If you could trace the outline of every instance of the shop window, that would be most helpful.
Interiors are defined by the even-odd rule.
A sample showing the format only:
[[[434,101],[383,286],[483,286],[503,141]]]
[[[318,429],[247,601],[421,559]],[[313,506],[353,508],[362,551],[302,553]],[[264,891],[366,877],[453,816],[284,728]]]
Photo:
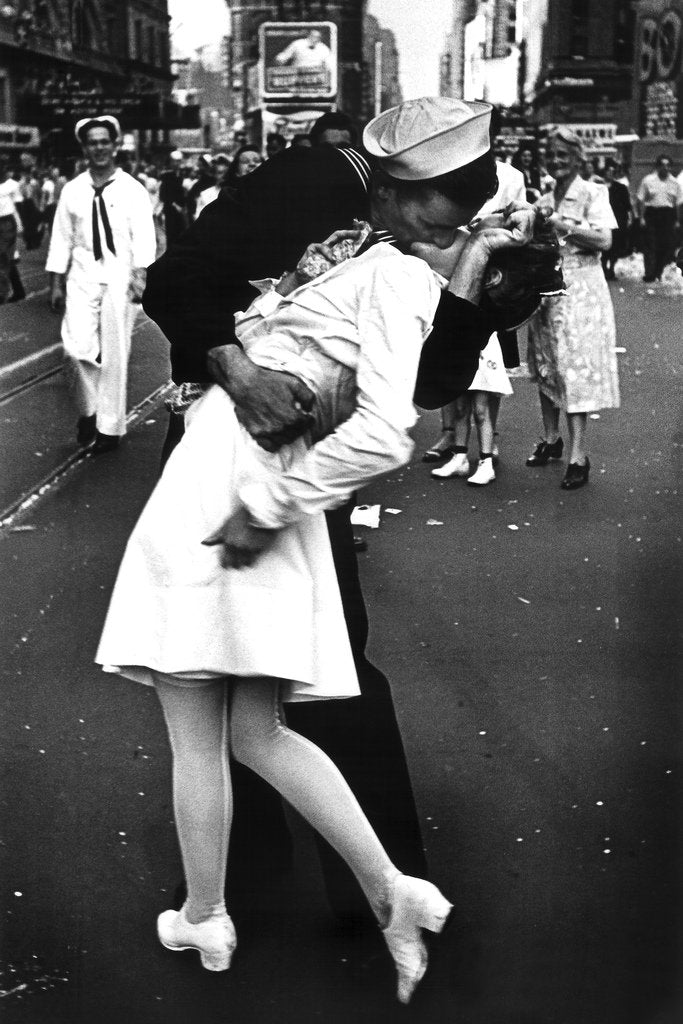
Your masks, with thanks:
[[[589,0],[571,0],[571,25],[570,54],[575,57],[588,57],[589,27]]]
[[[90,23],[85,7],[84,0],[76,0],[72,9],[72,37],[74,45],[79,48],[91,48],[92,44],[92,37]]]
[[[134,58],[141,61],[144,59],[143,46],[143,27],[141,19],[134,22]]]

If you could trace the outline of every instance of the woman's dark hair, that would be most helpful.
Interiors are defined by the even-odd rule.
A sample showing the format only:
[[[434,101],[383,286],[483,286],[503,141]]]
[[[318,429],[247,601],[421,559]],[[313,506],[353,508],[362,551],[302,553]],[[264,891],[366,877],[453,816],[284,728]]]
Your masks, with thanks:
[[[498,187],[498,181],[493,151],[489,150],[473,161],[457,169],[437,177],[415,181],[393,178],[380,167],[375,168],[373,179],[375,185],[383,185],[393,188],[403,199],[415,199],[427,193],[439,193],[453,203],[478,210],[485,202],[496,194]]]
[[[564,292],[565,284],[561,267],[561,251],[557,237],[551,227],[539,220],[536,225],[532,240],[524,246],[497,250],[489,260],[489,268],[499,270],[504,274],[505,285],[504,300],[493,301],[485,292],[480,305],[489,312],[495,320],[497,329],[511,329],[523,322],[535,311],[544,295],[551,295]]]

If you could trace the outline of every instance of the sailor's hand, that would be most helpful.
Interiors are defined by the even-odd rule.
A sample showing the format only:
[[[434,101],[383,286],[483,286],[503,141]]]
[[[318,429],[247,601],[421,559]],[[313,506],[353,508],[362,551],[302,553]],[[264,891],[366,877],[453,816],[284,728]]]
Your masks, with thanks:
[[[247,509],[240,505],[238,509],[224,521],[222,525],[201,542],[206,546],[220,546],[220,560],[223,567],[237,569],[252,566],[260,554],[272,544],[279,531],[254,526],[250,523]]]
[[[207,357],[209,368],[214,378],[232,398],[238,420],[260,446],[269,451],[274,451],[305,433],[311,423],[314,395],[301,380],[289,373],[258,367],[236,344],[210,349]]]

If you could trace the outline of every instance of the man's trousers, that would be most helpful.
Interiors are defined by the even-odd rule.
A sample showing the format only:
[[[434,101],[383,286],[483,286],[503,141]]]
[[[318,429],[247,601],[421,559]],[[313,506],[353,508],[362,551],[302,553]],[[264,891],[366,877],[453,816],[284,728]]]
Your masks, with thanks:
[[[673,259],[675,247],[675,228],[676,214],[672,208],[665,208],[645,207],[645,229],[643,242],[644,262],[644,277],[651,281],[660,277],[664,269]]]
[[[74,272],[67,278],[66,307],[62,327],[62,341],[72,369],[72,388],[80,417],[96,414],[97,430],[106,435],[120,436],[126,433],[127,375],[133,325],[138,308],[127,299],[128,279],[111,284],[92,282]]]

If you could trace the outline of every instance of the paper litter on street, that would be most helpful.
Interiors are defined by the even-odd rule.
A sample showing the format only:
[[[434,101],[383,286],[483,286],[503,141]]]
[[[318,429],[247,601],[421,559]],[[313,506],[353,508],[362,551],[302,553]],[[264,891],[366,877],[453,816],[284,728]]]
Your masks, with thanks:
[[[365,526],[374,529],[378,528],[380,524],[380,511],[381,507],[378,503],[374,505],[360,505],[355,507],[352,512],[350,518],[352,525],[359,526]]]

